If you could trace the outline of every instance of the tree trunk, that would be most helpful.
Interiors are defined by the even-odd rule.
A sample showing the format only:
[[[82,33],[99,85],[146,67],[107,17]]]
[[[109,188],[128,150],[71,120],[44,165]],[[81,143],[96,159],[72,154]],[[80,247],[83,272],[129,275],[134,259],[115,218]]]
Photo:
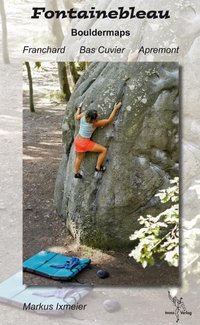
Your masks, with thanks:
[[[53,36],[55,40],[56,44],[56,46],[60,47],[64,38],[64,34],[63,33],[61,24],[59,19],[52,18],[52,19],[47,20],[49,29]],[[58,10],[57,1],[55,0],[45,0],[46,8],[46,9],[54,11]]]
[[[0,3],[0,11],[2,23],[2,41],[3,55],[3,59],[4,63],[9,64],[10,62],[8,50],[7,32],[7,29],[6,16],[4,4],[4,0],[2,0]]]
[[[69,62],[70,69],[74,84],[76,84],[76,82],[77,82],[79,78],[79,74],[77,72],[76,67],[74,62]]]
[[[31,68],[29,62],[25,62],[26,67],[27,69],[29,84],[29,96],[30,110],[31,112],[35,112],[34,106],[33,95],[33,88],[32,79]]]
[[[68,9],[74,8],[74,5],[72,0],[63,0],[63,5],[64,3],[65,10],[70,10]]]
[[[60,87],[60,90],[65,94],[66,100],[67,102],[69,99],[71,94],[67,77],[66,67],[65,62],[57,62],[58,66],[58,71]]]

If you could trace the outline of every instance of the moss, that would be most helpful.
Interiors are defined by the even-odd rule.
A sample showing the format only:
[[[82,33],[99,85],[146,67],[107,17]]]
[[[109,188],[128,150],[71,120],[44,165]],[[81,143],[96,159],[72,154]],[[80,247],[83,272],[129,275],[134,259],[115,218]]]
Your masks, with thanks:
[[[111,235],[109,236],[102,231],[98,229],[94,229],[93,231],[88,232],[81,236],[81,244],[83,244],[93,248],[106,249],[121,249],[132,248],[133,245],[129,238],[123,240],[118,238]]]

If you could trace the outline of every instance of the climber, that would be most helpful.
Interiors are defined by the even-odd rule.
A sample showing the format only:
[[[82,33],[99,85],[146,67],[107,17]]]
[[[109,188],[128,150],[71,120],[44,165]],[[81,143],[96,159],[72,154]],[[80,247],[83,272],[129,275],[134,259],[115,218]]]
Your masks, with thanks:
[[[121,106],[121,102],[117,102],[114,106],[112,113],[110,114],[109,118],[100,120],[98,114],[96,110],[91,110],[81,113],[81,107],[78,108],[75,116],[75,120],[80,120],[80,127],[79,132],[74,141],[75,149],[77,156],[75,164],[75,178],[80,178],[84,177],[79,173],[80,166],[82,161],[84,157],[84,152],[94,152],[99,153],[95,170],[97,172],[104,172],[106,167],[102,165],[105,159],[107,148],[101,145],[96,143],[90,139],[95,129],[99,127],[103,127],[113,122],[116,115]]]

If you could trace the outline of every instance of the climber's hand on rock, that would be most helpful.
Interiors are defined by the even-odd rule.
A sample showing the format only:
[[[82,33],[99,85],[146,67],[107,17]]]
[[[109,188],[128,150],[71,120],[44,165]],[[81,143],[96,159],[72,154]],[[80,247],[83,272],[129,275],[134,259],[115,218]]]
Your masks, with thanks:
[[[120,108],[122,104],[121,102],[117,102],[119,103],[115,103],[114,108],[114,110],[118,111]]]
[[[79,114],[80,114],[81,110],[80,106],[79,108],[78,106],[76,113]]]
[[[75,120],[79,120],[83,117],[84,113],[81,113],[81,109],[82,108],[78,107],[76,112],[74,116]]]
[[[83,105],[83,101],[79,104],[80,105],[77,107],[81,109]]]

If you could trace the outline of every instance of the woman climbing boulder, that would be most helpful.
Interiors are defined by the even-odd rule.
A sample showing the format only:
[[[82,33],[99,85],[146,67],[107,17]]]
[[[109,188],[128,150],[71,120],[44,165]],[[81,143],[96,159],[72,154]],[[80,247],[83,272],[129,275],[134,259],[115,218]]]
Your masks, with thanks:
[[[98,144],[91,140],[91,137],[96,128],[105,126],[112,123],[117,113],[121,106],[121,102],[115,104],[112,112],[109,117],[110,118],[100,120],[98,114],[96,110],[90,110],[81,114],[81,107],[78,108],[75,117],[76,120],[80,120],[80,125],[79,132],[74,141],[75,146],[75,150],[77,155],[75,163],[75,178],[81,178],[83,177],[79,172],[82,160],[83,160],[85,152],[92,152],[99,153],[95,170],[97,172],[105,172],[105,167],[103,163],[105,159],[107,151],[107,148],[99,144]]]

